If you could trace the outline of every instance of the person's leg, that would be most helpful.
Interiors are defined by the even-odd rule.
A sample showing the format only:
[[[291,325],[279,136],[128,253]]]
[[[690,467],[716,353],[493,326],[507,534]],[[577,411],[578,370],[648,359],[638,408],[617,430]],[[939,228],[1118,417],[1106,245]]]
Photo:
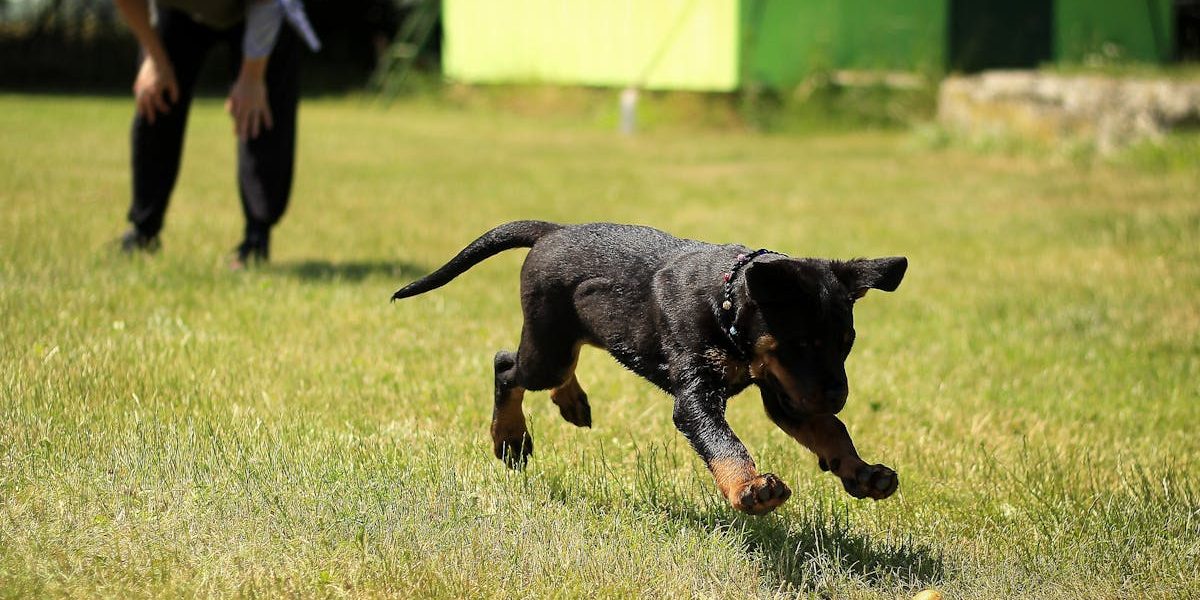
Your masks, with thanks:
[[[281,29],[275,45],[268,60],[265,78],[267,96],[274,127],[261,132],[257,138],[238,141],[238,183],[246,224],[244,241],[238,248],[238,261],[268,259],[270,231],[284,213],[289,201],[293,175],[299,82],[300,40],[286,22]]]
[[[153,123],[140,115],[135,116],[131,132],[132,200],[128,218],[133,227],[124,242],[128,249],[136,249],[139,242],[148,242],[155,239],[162,227],[164,215],[178,174],[185,130],[195,82],[205,55],[215,38],[211,29],[195,22],[184,13],[169,9],[160,9],[156,26],[174,71],[179,90],[179,100],[171,105],[168,113],[156,115]]]

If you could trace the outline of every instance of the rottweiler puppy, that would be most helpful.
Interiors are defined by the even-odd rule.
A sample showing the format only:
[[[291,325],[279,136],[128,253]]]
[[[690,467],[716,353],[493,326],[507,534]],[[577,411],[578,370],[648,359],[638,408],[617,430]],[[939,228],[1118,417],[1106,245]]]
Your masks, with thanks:
[[[524,322],[517,352],[501,350],[494,356],[495,394],[491,433],[495,455],[513,468],[522,466],[534,450],[521,407],[526,390],[548,390],[564,419],[577,426],[591,427],[592,417],[588,397],[574,374],[581,345],[588,344],[607,350],[617,361],[674,397],[673,422],[709,467],[722,494],[735,509],[757,515],[768,513],[786,501],[792,492],[775,474],[762,473],[724,418],[727,400],[753,383],[759,388],[768,417],[818,457],[819,467],[839,477],[847,493],[857,498],[885,499],[896,491],[899,481],[893,469],[861,460],[844,424],[835,416],[847,402],[848,386],[844,363],[855,340],[851,307],[869,289],[896,290],[906,271],[907,259],[899,257],[842,261],[791,257],[768,251],[682,239],[649,227],[603,223],[563,225],[539,221],[515,221],[496,227],[475,240],[442,267],[395,292],[393,301],[436,289],[490,256],[511,248],[531,248],[522,267],[520,291]]]

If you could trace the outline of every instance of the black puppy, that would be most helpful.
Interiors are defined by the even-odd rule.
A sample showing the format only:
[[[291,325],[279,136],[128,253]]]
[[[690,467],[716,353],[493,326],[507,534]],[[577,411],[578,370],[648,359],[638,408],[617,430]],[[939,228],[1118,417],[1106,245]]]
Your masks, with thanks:
[[[604,348],[623,365],[674,396],[673,422],[709,466],[722,493],[737,510],[763,515],[785,502],[792,492],[775,474],[757,472],[754,461],[724,419],[727,399],[754,383],[760,388],[767,414],[778,426],[817,455],[820,468],[834,472],[852,497],[888,498],[898,487],[898,478],[891,468],[861,460],[843,423],[836,416],[849,394],[844,364],[855,338],[851,305],[870,288],[894,291],[908,267],[905,257],[837,261],[809,258],[795,259],[767,251],[681,239],[648,227],[601,223],[566,226],[540,221],[517,221],[498,226],[471,243],[446,265],[394,293],[393,301],[436,289],[485,259],[508,248],[531,247],[521,272],[521,298],[524,322],[518,351],[495,354],[495,402],[491,431],[495,455],[514,468],[523,464],[534,448],[521,407],[525,390],[548,390],[568,423],[591,427],[590,403],[574,374],[580,347],[585,343]]]

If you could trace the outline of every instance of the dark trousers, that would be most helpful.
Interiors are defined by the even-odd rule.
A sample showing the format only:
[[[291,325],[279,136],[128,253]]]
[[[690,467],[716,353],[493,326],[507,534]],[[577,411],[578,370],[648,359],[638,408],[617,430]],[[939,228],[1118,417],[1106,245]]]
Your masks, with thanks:
[[[222,31],[198,23],[182,12],[164,8],[159,11],[156,27],[174,68],[180,94],[168,113],[157,115],[153,124],[136,115],[132,127],[132,164],[133,196],[128,218],[142,235],[155,236],[162,228],[165,211],[178,175],[188,114],[198,74],[208,52],[217,43],[230,43],[236,70],[241,62],[242,24]],[[299,87],[300,40],[285,22],[269,58],[265,79],[269,106],[273,119],[273,129],[261,131],[257,138],[238,142],[238,185],[245,218],[247,240],[266,240],[272,227],[284,213],[289,200],[293,175],[296,121]]]

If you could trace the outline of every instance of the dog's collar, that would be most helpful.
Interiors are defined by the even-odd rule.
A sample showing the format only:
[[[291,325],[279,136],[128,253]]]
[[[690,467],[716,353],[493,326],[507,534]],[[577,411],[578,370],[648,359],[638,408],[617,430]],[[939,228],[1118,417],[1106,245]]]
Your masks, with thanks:
[[[738,254],[732,268],[722,274],[723,284],[723,294],[718,313],[721,330],[741,358],[746,358],[747,354],[738,340],[738,331],[735,324],[736,318],[736,307],[734,291],[734,282],[739,272],[758,257],[768,254],[783,255],[777,252],[761,248],[748,254],[744,253]]]

